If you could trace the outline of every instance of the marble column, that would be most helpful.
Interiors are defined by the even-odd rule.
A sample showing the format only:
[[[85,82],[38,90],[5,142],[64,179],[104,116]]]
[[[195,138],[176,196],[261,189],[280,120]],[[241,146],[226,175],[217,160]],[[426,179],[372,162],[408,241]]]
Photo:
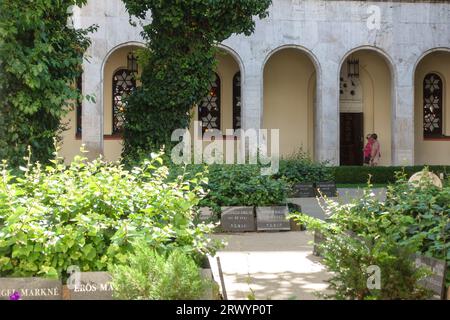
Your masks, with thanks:
[[[322,63],[322,73],[318,78],[316,101],[314,132],[315,136],[315,161],[327,161],[332,165],[339,165],[340,128],[339,125],[339,97],[338,68],[337,64],[330,61],[329,63]]]

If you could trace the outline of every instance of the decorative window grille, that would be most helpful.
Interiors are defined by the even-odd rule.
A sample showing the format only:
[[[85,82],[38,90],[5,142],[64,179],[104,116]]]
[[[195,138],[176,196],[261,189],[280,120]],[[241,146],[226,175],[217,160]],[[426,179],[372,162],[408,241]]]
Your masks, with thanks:
[[[113,134],[121,133],[123,131],[124,119],[124,113],[126,105],[125,99],[136,89],[136,81],[133,73],[127,69],[120,69],[114,73],[113,78],[112,90],[113,94]]]
[[[234,130],[241,129],[242,126],[241,121],[241,73],[237,72],[234,77],[233,80],[233,128]]]
[[[206,97],[202,101],[199,107],[198,114],[199,112],[199,120],[202,124],[202,134],[209,130],[214,130],[212,129],[220,130],[221,103],[220,94],[221,81],[219,76],[215,73],[215,80],[211,82],[210,87],[210,91]]]
[[[443,82],[440,76],[434,73],[426,74],[423,85],[424,113],[424,137],[443,136],[443,125],[442,121],[443,111]]]

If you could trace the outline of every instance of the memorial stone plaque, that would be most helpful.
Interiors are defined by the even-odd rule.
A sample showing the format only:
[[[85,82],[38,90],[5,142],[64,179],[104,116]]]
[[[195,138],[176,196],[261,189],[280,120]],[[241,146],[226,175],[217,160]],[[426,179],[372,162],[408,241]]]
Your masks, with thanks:
[[[213,274],[211,269],[200,268],[200,273],[202,277],[205,281],[212,282],[215,284],[216,284]],[[215,286],[213,284],[212,288],[206,289],[201,299],[202,300],[215,300],[216,292],[217,290]]]
[[[443,186],[441,179],[435,174],[431,172],[428,172],[427,174],[423,171],[421,171],[416,173],[409,179],[409,183],[413,185],[418,186],[422,180],[427,180],[439,188],[442,188]]]
[[[446,267],[446,262],[429,257],[419,256],[421,255],[415,255],[415,263],[418,268],[422,267],[427,269],[431,271],[433,274],[423,279],[419,282],[422,286],[432,291],[435,299],[445,299],[445,291]]]
[[[106,272],[79,272],[81,273],[76,273],[71,276],[68,281],[69,297],[70,300],[113,300],[113,288],[110,282],[112,278],[110,274]]]
[[[337,188],[335,182],[321,182],[316,184],[317,196],[320,196],[320,192],[323,196],[330,197],[337,197]]]
[[[293,219],[290,220],[291,231],[302,231],[306,230],[306,226],[302,224],[300,224]],[[302,212],[301,206],[295,203],[288,203],[288,208],[290,213],[297,212]]]
[[[249,232],[256,231],[254,212],[253,207],[223,207],[221,217],[221,225],[223,230],[229,232]]]
[[[289,211],[287,206],[280,206],[276,207],[256,207],[257,219],[257,231],[290,231],[291,229],[290,222],[287,218]]]
[[[33,278],[0,278],[0,300],[62,300],[62,285],[61,280],[54,280],[38,278]],[[14,299],[10,297],[14,295]]]
[[[202,222],[207,222],[213,219],[214,218],[214,214],[210,208],[206,207],[201,207],[203,208],[200,208],[199,220]]]
[[[320,245],[325,242],[325,238],[323,234],[318,231],[315,231],[314,234],[314,241],[313,254],[316,256],[321,256],[321,254]]]
[[[314,185],[314,183],[302,183],[300,184],[295,184],[293,188],[293,192],[292,196],[295,198],[312,198],[316,197],[316,191]]]

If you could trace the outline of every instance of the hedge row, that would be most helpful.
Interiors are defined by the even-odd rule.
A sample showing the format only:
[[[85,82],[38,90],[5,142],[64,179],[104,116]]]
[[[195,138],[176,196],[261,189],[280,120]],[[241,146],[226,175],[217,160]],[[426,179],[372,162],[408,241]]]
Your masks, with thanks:
[[[393,166],[389,167],[343,166],[333,168],[335,180],[337,184],[362,184],[367,183],[370,174],[371,178],[371,182],[375,184],[386,184],[395,182],[395,173],[403,170],[410,177],[415,173],[423,170],[425,166],[417,166],[397,167]],[[447,177],[450,175],[450,166],[429,166],[430,171],[439,175],[442,173]]]

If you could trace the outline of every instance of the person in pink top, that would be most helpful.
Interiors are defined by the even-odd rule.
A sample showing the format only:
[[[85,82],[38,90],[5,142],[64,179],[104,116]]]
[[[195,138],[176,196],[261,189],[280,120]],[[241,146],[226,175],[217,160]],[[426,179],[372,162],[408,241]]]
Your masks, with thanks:
[[[373,143],[372,145],[371,156],[371,160],[370,162],[371,166],[377,166],[379,163],[381,156],[381,146],[378,140],[378,135],[376,134],[372,134]]]
[[[371,163],[372,146],[374,141],[371,134],[370,134],[365,138],[367,139],[367,143],[364,149],[364,164],[366,165],[370,165]]]

